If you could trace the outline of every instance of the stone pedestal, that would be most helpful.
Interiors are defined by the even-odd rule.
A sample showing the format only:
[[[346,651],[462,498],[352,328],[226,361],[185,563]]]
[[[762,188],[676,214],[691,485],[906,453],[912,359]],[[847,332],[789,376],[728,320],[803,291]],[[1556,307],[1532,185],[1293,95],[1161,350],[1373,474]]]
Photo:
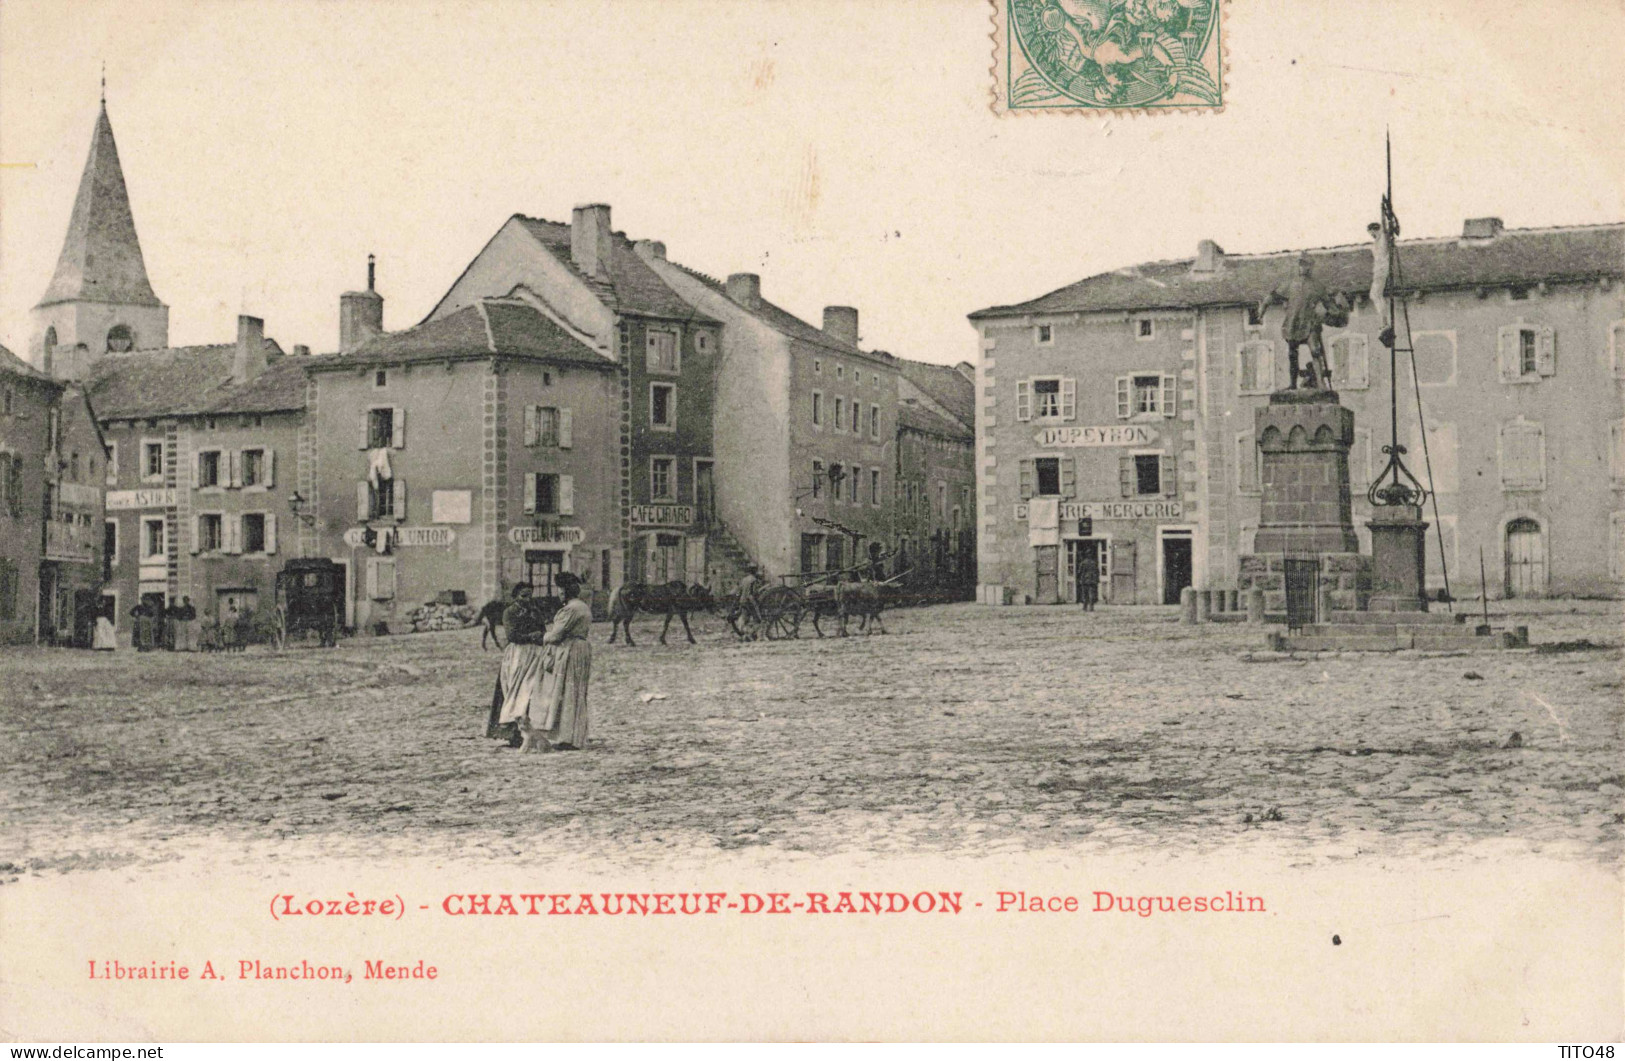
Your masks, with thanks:
[[[1405,505],[1377,509],[1369,523],[1372,545],[1372,593],[1368,607],[1374,611],[1427,611],[1425,583],[1425,558],[1427,522],[1423,521],[1419,506]]]

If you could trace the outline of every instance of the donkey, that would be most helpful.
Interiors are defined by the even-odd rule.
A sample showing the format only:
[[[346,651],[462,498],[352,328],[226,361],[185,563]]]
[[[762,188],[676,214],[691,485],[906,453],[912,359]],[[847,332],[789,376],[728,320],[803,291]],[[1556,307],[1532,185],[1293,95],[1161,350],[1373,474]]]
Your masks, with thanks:
[[[620,630],[625,630],[627,645],[636,647],[630,629],[630,621],[639,611],[664,615],[665,619],[659,640],[662,645],[666,644],[666,638],[673,616],[680,618],[688,643],[696,644],[688,620],[689,612],[714,611],[715,602],[708,588],[698,584],[686,586],[679,580],[657,585],[637,583],[622,585],[613,592],[610,603],[611,631],[609,643],[614,643]]]
[[[846,637],[848,616],[857,615],[863,617],[859,628],[866,635],[870,633],[869,624],[872,617],[882,634],[886,633],[882,617],[883,599],[879,584],[871,581],[838,582],[835,595],[837,612],[839,619],[839,636]]]
[[[503,615],[508,602],[497,598],[489,602],[482,607],[476,617],[469,625],[479,624],[483,625],[482,638],[482,652],[484,651],[488,640],[500,650],[504,647],[497,631],[497,627],[503,625]]]

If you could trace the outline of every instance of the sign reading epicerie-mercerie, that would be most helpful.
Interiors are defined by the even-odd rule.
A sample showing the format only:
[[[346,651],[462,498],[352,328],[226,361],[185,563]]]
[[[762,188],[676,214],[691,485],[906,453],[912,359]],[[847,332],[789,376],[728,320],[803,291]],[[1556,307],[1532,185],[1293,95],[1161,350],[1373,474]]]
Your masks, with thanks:
[[[1134,424],[1126,425],[1053,427],[1040,430],[1034,436],[1035,441],[1040,447],[1061,448],[1143,446],[1154,444],[1159,437],[1156,429],[1147,425]]]
[[[1095,520],[1175,519],[1184,517],[1182,502],[1178,500],[1161,500],[1157,501],[1140,501],[1062,502],[1058,507],[1058,518],[1064,521]],[[1024,521],[1028,518],[1029,506],[1025,502],[1015,505],[1014,515],[1016,520]]]

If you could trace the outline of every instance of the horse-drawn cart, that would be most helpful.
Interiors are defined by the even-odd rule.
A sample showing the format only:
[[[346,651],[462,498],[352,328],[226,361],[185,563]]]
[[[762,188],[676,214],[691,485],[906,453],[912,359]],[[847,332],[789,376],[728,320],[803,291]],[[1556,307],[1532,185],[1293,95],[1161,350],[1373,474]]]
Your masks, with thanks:
[[[810,617],[819,636],[823,636],[817,620],[822,616],[835,616],[839,610],[837,584],[849,581],[851,576],[866,577],[873,569],[873,560],[852,567],[779,576],[780,584],[769,587],[756,594],[755,607],[760,623],[755,623],[742,602],[737,602],[728,615],[728,621],[738,636],[747,637],[758,632],[770,640],[798,639],[802,622]],[[908,573],[901,572],[891,578],[874,584],[883,589],[892,587]]]

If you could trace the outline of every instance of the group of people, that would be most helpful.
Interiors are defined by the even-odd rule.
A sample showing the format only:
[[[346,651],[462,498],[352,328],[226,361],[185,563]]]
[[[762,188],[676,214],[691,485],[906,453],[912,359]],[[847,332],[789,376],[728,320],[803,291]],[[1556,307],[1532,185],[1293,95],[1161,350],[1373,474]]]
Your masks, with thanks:
[[[555,583],[563,603],[554,611],[550,602],[536,599],[529,583],[516,585],[502,619],[508,640],[493,697],[487,731],[489,737],[508,740],[527,753],[582,750],[586,745],[589,725],[588,696],[591,669],[590,608],[581,598],[582,580],[570,571],[556,575]]]
[[[134,622],[132,645],[140,652],[159,651],[194,652],[206,649],[242,651],[253,638],[253,612],[233,607],[221,624],[208,630],[206,643],[200,630],[199,615],[189,596],[183,596],[179,602],[165,605],[158,601],[141,600],[129,613]],[[98,616],[94,633],[93,648],[106,651],[114,650],[116,643],[111,616]]]

